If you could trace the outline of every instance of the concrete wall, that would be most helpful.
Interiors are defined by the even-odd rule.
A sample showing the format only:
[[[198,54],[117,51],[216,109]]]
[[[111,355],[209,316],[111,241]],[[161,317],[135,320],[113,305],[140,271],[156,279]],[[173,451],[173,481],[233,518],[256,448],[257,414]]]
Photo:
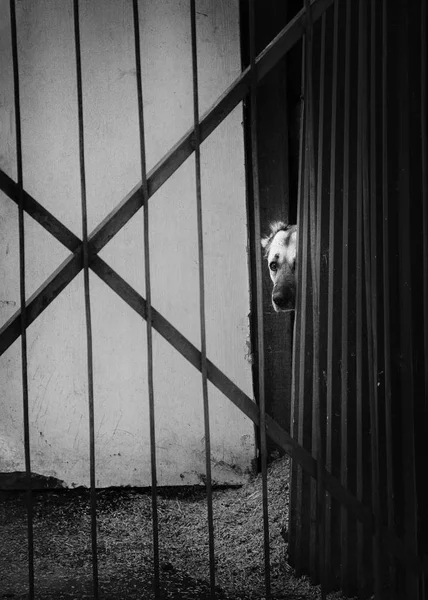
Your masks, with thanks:
[[[75,59],[72,3],[44,0],[17,2],[24,173],[24,188],[81,238],[81,223]],[[89,0],[80,2],[88,214],[90,232],[140,180],[138,119],[131,1]],[[202,183],[206,281],[208,357],[252,398],[251,370],[247,354],[249,298],[242,115],[240,105],[202,146]],[[32,471],[57,478],[69,486],[89,484],[88,402],[83,277],[81,272],[28,330],[29,397]],[[94,342],[96,469],[97,486],[150,485],[150,459],[145,323],[92,272],[90,279]],[[152,167],[193,123],[189,2],[180,0],[140,1],[140,22],[148,170]],[[194,160],[193,155],[150,200],[152,305],[199,348],[200,342],[197,242]],[[158,471],[160,485],[199,483],[205,470],[203,414],[200,374],[154,331],[154,378]],[[197,0],[197,17],[201,113],[207,109],[240,72],[238,5],[237,1]],[[214,478],[219,483],[242,481],[254,455],[253,425],[210,384],[209,388]],[[24,470],[23,421],[20,342],[19,338],[0,358],[0,472]],[[16,167],[12,62],[8,1],[0,0],[0,168],[16,180]],[[18,210],[15,204],[0,191],[0,326],[19,308]],[[143,214],[141,210],[101,251],[101,257],[144,296]],[[28,215],[25,219],[27,297],[31,295],[68,255],[68,251]]]

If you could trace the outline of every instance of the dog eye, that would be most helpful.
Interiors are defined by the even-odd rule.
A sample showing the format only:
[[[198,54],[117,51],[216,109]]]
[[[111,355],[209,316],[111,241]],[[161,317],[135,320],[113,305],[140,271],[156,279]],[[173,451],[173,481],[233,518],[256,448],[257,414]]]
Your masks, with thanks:
[[[277,266],[276,262],[271,262],[269,265],[269,267],[271,271],[275,271],[277,270]]]

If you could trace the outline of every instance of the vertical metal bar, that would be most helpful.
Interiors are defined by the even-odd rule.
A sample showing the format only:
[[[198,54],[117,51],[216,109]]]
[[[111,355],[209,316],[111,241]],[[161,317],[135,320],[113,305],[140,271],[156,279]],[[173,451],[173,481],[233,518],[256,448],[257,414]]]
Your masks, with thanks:
[[[297,420],[297,440],[300,445],[304,445],[305,407],[305,401],[307,397],[305,376],[306,372],[307,355],[308,288],[307,284],[309,271],[308,267],[309,247],[308,195],[307,190],[308,184],[306,174],[306,156],[305,148],[306,126],[307,122],[306,115],[307,106],[306,101],[306,84],[305,86],[305,99],[303,115],[304,126],[302,145],[303,143],[300,172],[301,204],[299,230],[299,245],[298,280],[302,282],[301,293],[301,302],[298,306],[298,314],[300,337],[299,335],[298,375]],[[295,568],[298,576],[302,575],[303,557],[304,553],[303,545],[306,541],[304,537],[305,525],[304,509],[308,508],[304,504],[304,493],[306,486],[306,474],[300,465],[297,465],[296,494],[296,523],[297,531],[295,553]],[[303,55],[304,65],[306,64],[306,48]],[[305,40],[302,41],[305,47]],[[304,68],[306,74],[306,65]]]
[[[258,338],[257,343],[258,355],[259,387],[258,391],[260,414],[260,437],[262,484],[263,520],[264,536],[264,554],[266,598],[271,598],[270,565],[268,508],[267,485],[267,440],[266,432],[264,358],[263,310],[262,267],[260,248],[261,244],[260,219],[260,211],[257,134],[257,76],[255,60],[255,0],[250,3],[249,23],[250,49],[251,88],[250,96],[251,100],[251,138],[254,210],[254,233],[256,253],[255,259],[256,271],[256,288],[257,326]]]
[[[333,472],[333,437],[334,433],[333,426],[334,412],[333,405],[334,401],[333,394],[333,379],[334,325],[335,321],[334,314],[334,279],[336,266],[335,247],[336,193],[336,150],[337,116],[337,99],[338,79],[337,75],[338,65],[338,33],[339,1],[335,0],[334,5],[333,38],[333,63],[332,68],[331,115],[330,153],[329,212],[329,250],[328,273],[328,303],[327,326],[327,380],[326,409],[326,467],[328,471]],[[332,497],[327,493],[325,514],[326,544],[326,569],[331,565],[332,507]]]
[[[303,283],[303,263],[301,250],[303,242],[303,201],[302,197],[303,183],[303,168],[304,162],[303,158],[304,148],[304,111],[305,104],[301,101],[299,137],[299,158],[298,173],[299,183],[297,193],[297,238],[298,242],[297,255],[297,269],[296,312],[293,336],[294,341],[293,346],[292,389],[291,395],[292,399],[292,433],[296,440],[299,441],[300,407],[301,362],[304,348],[302,350],[302,321],[306,304],[306,287]],[[289,552],[297,572],[300,548],[300,530],[297,523],[301,517],[301,510],[299,490],[302,470],[297,461],[292,459],[292,474],[290,496],[289,537]],[[302,44],[301,67],[301,98],[304,98],[305,48],[304,40]]]
[[[201,350],[201,365],[203,400],[205,443],[206,471],[207,511],[209,542],[210,586],[211,597],[215,598],[215,564],[214,539],[211,462],[211,450],[207,369],[206,336],[205,295],[204,255],[203,234],[202,196],[201,185],[201,164],[199,110],[198,75],[197,48],[196,13],[195,0],[190,0],[191,28],[192,54],[193,98],[194,120],[195,179],[196,185],[197,218],[198,230],[198,245],[200,316]],[[256,245],[257,250],[261,247]]]
[[[144,222],[143,226],[144,246],[145,285],[146,293],[146,330],[147,352],[147,378],[149,401],[149,413],[151,468],[152,529],[153,539],[153,584],[155,599],[160,596],[159,539],[157,488],[156,444],[155,423],[154,385],[153,364],[153,341],[152,318],[151,287],[150,256],[149,229],[149,199],[147,178],[143,98],[141,56],[138,0],[133,0],[133,12],[134,34],[137,87],[139,125],[140,145],[141,187],[144,206]]]
[[[29,596],[30,600],[34,599],[34,547],[31,467],[30,438],[29,409],[28,374],[28,366],[26,298],[25,244],[23,177],[22,144],[20,99],[19,72],[16,12],[15,0],[10,0],[10,13],[12,48],[14,91],[15,122],[16,132],[17,180],[19,188],[18,221],[19,247],[20,304],[21,352],[21,369],[23,400],[24,437],[24,449],[26,480],[27,537],[28,561],[28,574]]]
[[[413,323],[412,304],[411,241],[410,204],[410,155],[409,132],[410,103],[409,92],[409,61],[410,57],[409,38],[409,4],[403,0],[400,4],[399,62],[397,75],[400,84],[398,95],[399,106],[398,191],[399,216],[398,253],[400,324],[401,386],[400,394],[402,427],[403,454],[404,512],[404,540],[406,549],[418,553],[417,534],[417,519],[415,453],[414,412],[414,394],[415,390],[413,369],[414,363],[414,352],[412,334]],[[406,573],[406,598],[417,598],[417,577],[408,569]]]
[[[427,20],[428,16],[427,5],[427,0],[421,0],[421,70],[420,74],[421,84],[421,163],[422,167],[421,171],[422,183],[423,231],[423,296],[424,300],[423,304],[424,338],[424,377],[425,399],[424,412],[426,422],[428,418],[428,171],[427,167],[428,163],[428,142],[427,119],[427,79],[428,75],[427,70],[427,56],[428,52],[427,35]],[[421,577],[421,598],[426,597],[428,578],[426,575]]]
[[[361,153],[361,159],[363,166],[363,184],[362,188],[363,198],[364,244],[367,337],[368,373],[369,385],[370,420],[372,505],[375,518],[375,530],[373,538],[373,571],[375,597],[380,598],[382,584],[380,538],[380,529],[379,464],[377,403],[377,320],[376,316],[377,304],[376,271],[376,34],[375,28],[376,22],[375,1],[371,1],[370,43],[370,99],[367,93],[368,76],[367,71],[367,39],[364,35],[363,56],[363,119]],[[369,179],[368,164],[369,146],[367,137],[368,127],[367,110],[368,101],[370,108],[370,183]],[[367,12],[363,10],[363,27],[367,32]]]
[[[87,212],[86,185],[85,162],[82,81],[81,50],[79,12],[79,0],[74,0],[74,27],[75,41],[78,119],[79,149],[80,182],[81,190],[82,230],[83,252],[83,267],[86,328],[87,354],[88,399],[89,423],[90,477],[90,500],[91,522],[92,562],[93,570],[93,592],[95,600],[99,598],[98,579],[97,537],[96,504],[95,453],[94,418],[93,354],[91,311],[89,274],[89,258]]]
[[[316,252],[317,254],[317,271],[321,272],[321,239],[323,175],[324,114],[325,72],[326,21],[326,13],[324,12],[321,19],[321,38],[320,61],[319,103],[318,122],[318,140],[317,163],[317,206],[316,210],[318,217],[316,226],[317,230],[316,236],[317,244]],[[311,501],[311,522],[314,524],[311,528],[310,550],[311,570],[314,574],[318,569],[319,557],[319,553],[317,545],[318,530],[315,525],[317,522],[317,506],[316,502]],[[316,449],[318,440],[317,411],[313,411],[312,432],[312,444],[314,449]],[[313,491],[311,491],[311,499],[316,496],[317,482],[312,480]]]
[[[423,283],[424,305],[424,369],[425,391],[425,414],[428,415],[428,172],[427,168],[428,162],[427,101],[427,56],[428,52],[427,37],[427,0],[421,0],[421,72],[420,76],[421,80],[421,160],[422,168],[421,172],[422,182],[423,229]]]
[[[346,0],[345,48],[344,99],[344,141],[343,186],[342,241],[342,302],[341,313],[342,317],[341,326],[341,452],[341,484],[348,489],[348,358],[348,322],[349,248],[349,185],[350,149],[349,145],[350,139],[350,70],[351,26],[351,1]],[[342,556],[341,569],[341,579],[342,589],[346,595],[349,585],[349,569],[348,512],[346,507],[341,506],[341,552]]]
[[[313,85],[312,77],[313,39],[313,27],[311,9],[309,0],[305,0],[304,4],[306,12],[306,32],[305,37],[306,49],[305,53],[306,59],[306,119],[307,161],[306,168],[308,175],[308,187],[307,192],[309,203],[310,259],[312,279],[313,349],[313,371],[312,375],[313,409],[315,413],[316,435],[317,483],[318,546],[319,556],[319,568],[321,588],[321,597],[325,599],[325,491],[323,479],[324,463],[324,455],[322,441],[322,429],[320,403],[319,342],[319,321],[320,317],[319,292],[320,286],[317,253],[319,246],[317,220],[321,217],[317,213],[316,198],[317,198],[314,142]]]
[[[357,156],[356,227],[356,428],[357,478],[356,487],[357,499],[361,502],[363,498],[364,481],[363,462],[363,313],[362,296],[363,292],[362,275],[362,167],[361,159],[362,129],[361,115],[362,109],[362,77],[363,71],[362,56],[363,20],[362,15],[364,7],[364,1],[360,0],[359,4],[358,25],[358,81]],[[363,567],[363,560],[364,550],[363,546],[364,534],[362,523],[358,521],[357,526],[357,579],[360,585],[364,586],[365,578]]]
[[[388,47],[387,0],[383,0],[382,5],[382,142],[382,248],[383,266],[382,277],[383,299],[383,355],[385,407],[384,413],[386,446],[386,475],[387,519],[388,527],[391,531],[395,531],[394,498],[393,449],[392,422],[392,399],[391,376],[391,335],[390,330],[391,326],[390,309],[390,265],[389,238],[389,206],[388,173],[388,90]],[[390,568],[390,575],[391,587],[395,589],[395,569],[393,561]]]

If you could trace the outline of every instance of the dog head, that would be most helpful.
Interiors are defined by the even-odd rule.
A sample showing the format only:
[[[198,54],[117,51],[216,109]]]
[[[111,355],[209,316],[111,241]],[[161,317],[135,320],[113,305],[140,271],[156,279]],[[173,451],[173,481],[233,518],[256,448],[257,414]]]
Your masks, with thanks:
[[[270,225],[271,232],[268,236],[262,239],[262,245],[264,249],[269,269],[270,276],[273,283],[272,296],[272,304],[275,312],[295,310],[296,288],[295,268],[297,249],[297,225],[287,225],[282,222],[277,222]]]

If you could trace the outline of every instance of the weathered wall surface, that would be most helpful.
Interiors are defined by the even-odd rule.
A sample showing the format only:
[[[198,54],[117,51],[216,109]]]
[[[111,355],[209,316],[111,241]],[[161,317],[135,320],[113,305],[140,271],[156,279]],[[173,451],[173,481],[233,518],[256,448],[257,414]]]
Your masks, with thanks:
[[[72,4],[37,0],[17,3],[24,174],[24,188],[80,238],[81,224],[76,78]],[[115,0],[81,1],[81,27],[88,214],[90,232],[140,180],[138,119],[131,2]],[[207,310],[207,356],[251,397],[251,370],[247,357],[249,301],[242,110],[240,105],[202,146],[202,178]],[[89,483],[88,402],[83,278],[81,273],[28,329],[29,398],[32,471],[62,480],[69,486]],[[150,456],[145,323],[95,275],[90,273],[94,345],[96,469],[98,486],[150,484]],[[148,170],[154,165],[193,123],[189,2],[169,0],[158,2],[139,2]],[[194,161],[192,156],[150,200],[152,299],[154,307],[196,346],[200,347],[197,239]],[[199,482],[205,470],[201,375],[154,331],[154,378],[158,471],[160,485],[191,484]],[[238,2],[197,1],[201,113],[206,110],[240,72]],[[253,425],[210,384],[213,476],[220,483],[241,481],[254,455]],[[24,470],[23,422],[20,343],[18,339],[0,358],[0,472]],[[0,0],[0,168],[16,181],[16,168],[12,62],[8,2]],[[0,326],[19,308],[18,207],[0,192]],[[140,210],[99,254],[144,297],[143,214]],[[27,297],[31,295],[69,254],[66,249],[27,215],[25,219]]]

